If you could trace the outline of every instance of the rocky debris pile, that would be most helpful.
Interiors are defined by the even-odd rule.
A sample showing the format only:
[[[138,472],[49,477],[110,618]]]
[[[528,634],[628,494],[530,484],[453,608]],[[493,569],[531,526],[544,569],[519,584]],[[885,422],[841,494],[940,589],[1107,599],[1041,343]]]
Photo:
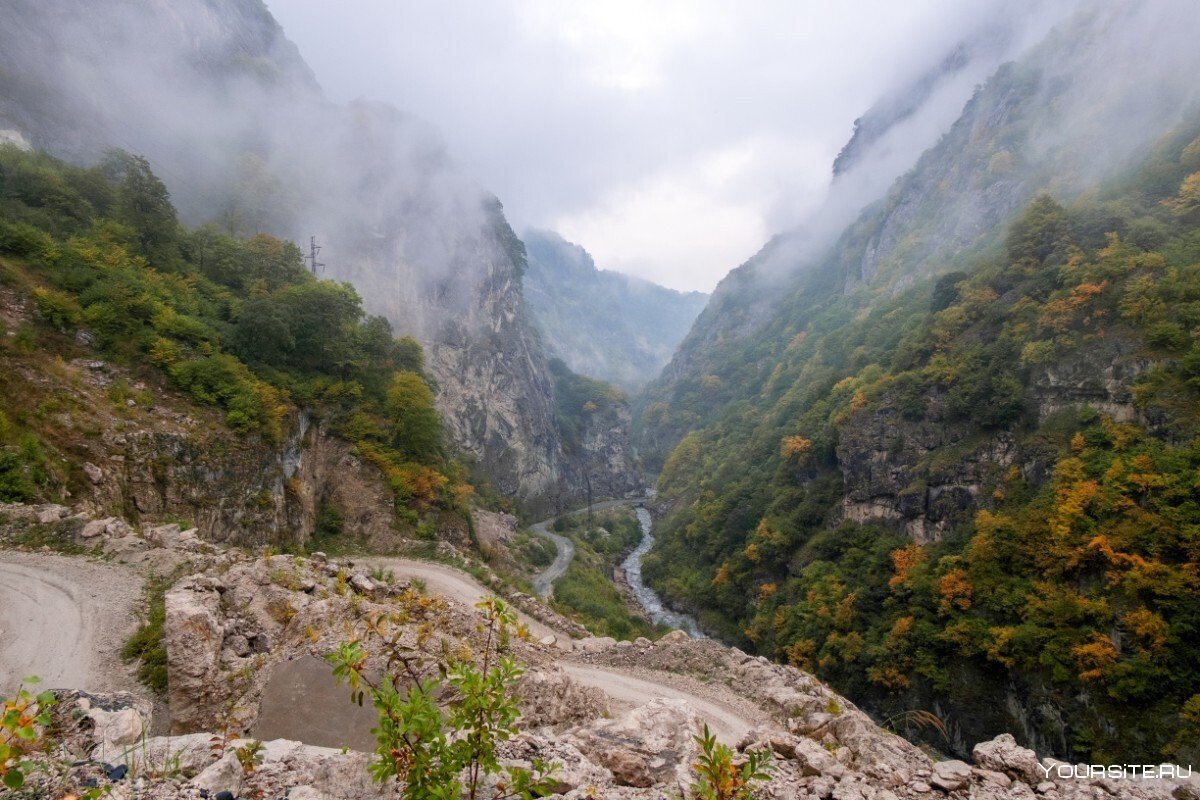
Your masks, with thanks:
[[[197,528],[183,529],[179,524],[145,525],[139,530],[123,518],[112,516],[97,516],[83,506],[73,508],[57,504],[13,504],[0,504],[0,543],[21,547],[35,547],[72,553],[91,553],[141,568],[151,575],[169,576],[183,569],[202,569],[220,551],[218,547],[201,539]]]
[[[158,800],[190,798],[287,797],[293,800],[379,800],[401,796],[396,784],[377,786],[369,778],[370,754],[308,745],[284,739],[263,741],[207,732],[148,738],[149,708],[131,695],[96,695],[64,691],[53,711],[54,749],[37,757],[29,786],[51,796],[88,787],[101,787],[110,797]],[[754,797],[841,800],[1195,800],[1200,784],[1190,781],[1064,778],[1055,771],[1057,761],[1039,759],[1006,735],[976,746],[973,765],[960,761],[932,761],[921,752],[916,760],[895,760],[895,751],[882,750],[871,764],[851,755],[856,745],[865,746],[872,737],[834,749],[804,734],[777,731],[746,736],[736,750],[769,750],[773,756],[769,779],[757,787]],[[703,721],[685,700],[655,699],[612,720],[601,715],[556,734],[547,728],[523,733],[497,748],[502,764],[528,766],[537,759],[554,765],[553,794],[571,800],[601,797],[618,800],[689,796]]]
[[[222,727],[242,733],[252,731],[261,709],[263,692],[278,664],[306,656],[324,657],[353,636],[365,621],[386,618],[398,645],[420,664],[432,665],[442,652],[479,652],[483,647],[480,612],[456,600],[427,594],[412,583],[385,572],[369,572],[349,560],[333,560],[318,552],[309,557],[274,555],[253,558],[234,550],[213,556],[206,571],[180,579],[165,595],[165,632],[172,733],[185,733]],[[528,692],[529,725],[559,727],[606,712],[603,697],[573,682],[556,670],[539,671],[540,665],[548,664],[555,641],[538,642],[515,636],[510,643],[511,654],[529,668],[521,689]],[[363,643],[370,658],[382,657],[369,636]]]
[[[150,707],[130,694],[95,695],[78,692],[60,692],[52,714],[53,747],[47,752],[32,755],[24,791],[28,797],[65,796],[92,788],[101,789],[103,796],[124,800],[135,797],[139,800],[209,800],[244,797],[288,797],[294,800],[369,800],[400,797],[396,787],[380,787],[371,781],[368,769],[371,754],[310,746],[287,740],[257,741],[206,732],[180,736],[148,737],[151,724]]]
[[[452,599],[429,596],[412,584],[344,559],[267,555],[217,548],[177,525],[148,526],[139,531],[118,518],[93,516],[61,505],[0,505],[0,537],[15,544],[60,546],[98,553],[166,574],[188,563],[198,571],[178,581],[166,594],[165,634],[173,737],[151,737],[149,706],[133,696],[62,693],[54,714],[55,750],[41,757],[38,780],[48,796],[92,786],[111,787],[113,797],[182,798],[287,797],[302,800],[363,800],[396,796],[396,786],[376,787],[369,778],[370,755],[274,738],[261,744],[246,738],[259,713],[264,688],[279,663],[304,656],[324,656],[350,637],[363,621],[385,619],[401,649],[431,664],[446,652],[479,652],[483,628],[478,611]],[[736,751],[767,750],[774,756],[770,779],[757,790],[759,797],[835,800],[1042,800],[1200,800],[1200,781],[1169,779],[1122,780],[1073,770],[1022,747],[1008,734],[975,746],[971,762],[938,759],[886,730],[811,675],[709,640],[694,640],[679,630],[654,641],[589,637],[573,640],[568,659],[633,677],[653,672],[659,684],[686,688],[684,695],[705,698],[704,686],[744,702],[755,725],[736,745]],[[554,763],[555,791],[567,799],[689,796],[705,704],[684,699],[654,698],[614,717],[608,696],[573,679],[557,662],[565,652],[554,643],[517,639],[511,642],[511,654],[528,668],[518,687],[522,734],[500,745],[499,754],[510,764]],[[366,642],[369,658],[382,656]]]
[[[573,659],[617,669],[659,670],[734,687],[739,695],[763,709],[763,726],[738,741],[737,751],[768,750],[775,756],[770,780],[760,789],[763,797],[834,800],[999,800],[1003,798],[1070,800],[1121,798],[1131,800],[1186,800],[1200,796],[1200,780],[1086,778],[1080,770],[1056,770],[1062,762],[1039,758],[1007,733],[973,748],[974,765],[956,760],[934,760],[927,752],[876,725],[865,713],[810,675],[708,640],[694,640],[678,630],[653,643],[641,638],[632,643],[597,637],[578,641]],[[624,797],[658,797],[664,791],[685,791],[691,779],[687,769],[695,752],[692,741],[668,743],[662,729],[694,730],[700,721],[686,716],[687,703],[671,708],[676,701],[655,701],[617,721],[601,721],[565,736],[592,760],[611,770],[614,785],[652,789],[656,792],[618,795]]]
[[[548,732],[610,716],[610,709],[607,697],[598,689],[582,685],[567,675],[558,665],[551,664],[544,667],[532,669],[523,675],[517,687],[522,715],[521,728]]]
[[[525,613],[552,628],[565,634],[574,639],[590,636],[590,632],[582,624],[570,619],[546,605],[541,599],[519,591],[505,589],[498,592],[502,597]]]
[[[609,770],[614,784],[647,789],[654,786],[686,786],[691,782],[691,766],[698,754],[696,738],[703,731],[701,719],[684,700],[656,699],[614,720],[600,720],[573,730],[566,738],[591,760]]]

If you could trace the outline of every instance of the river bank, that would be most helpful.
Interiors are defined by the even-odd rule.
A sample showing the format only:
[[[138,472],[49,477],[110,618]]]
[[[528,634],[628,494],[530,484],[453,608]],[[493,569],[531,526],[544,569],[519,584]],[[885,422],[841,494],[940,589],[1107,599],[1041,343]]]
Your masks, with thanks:
[[[626,580],[638,603],[654,624],[663,624],[686,631],[693,638],[705,638],[696,621],[692,616],[667,609],[655,591],[644,583],[641,560],[654,544],[652,529],[653,521],[650,512],[644,506],[637,506],[635,512],[642,530],[642,538],[638,545],[621,564]]]

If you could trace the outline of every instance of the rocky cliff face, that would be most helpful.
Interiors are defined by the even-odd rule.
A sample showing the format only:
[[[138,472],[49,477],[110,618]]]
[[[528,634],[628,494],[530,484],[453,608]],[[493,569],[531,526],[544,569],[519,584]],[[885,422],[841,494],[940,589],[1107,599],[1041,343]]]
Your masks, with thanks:
[[[631,459],[629,441],[632,417],[628,404],[623,401],[587,416],[578,451],[575,484],[582,482],[593,499],[623,497],[632,492],[639,492],[644,488],[641,478],[640,465]]]
[[[930,392],[918,402],[923,410],[918,419],[904,413],[896,396],[882,401],[882,408],[862,411],[848,418],[839,432],[836,453],[844,488],[841,517],[855,522],[886,521],[901,526],[916,543],[925,544],[969,520],[977,510],[989,506],[1008,469],[1016,464],[1028,484],[1038,487],[1048,481],[1055,459],[1036,437],[1022,436],[1007,430],[988,430],[969,420],[954,420],[947,411],[945,392]],[[1087,349],[1071,351],[1056,362],[1033,370],[1027,379],[1029,415],[1041,423],[1059,412],[1073,413],[1086,407],[1115,421],[1153,425],[1135,406],[1131,388],[1140,376],[1152,369],[1156,362],[1144,354],[1141,343],[1131,338],[1115,336],[1091,341]]]
[[[48,402],[68,408],[45,427],[51,441],[57,445],[71,474],[60,476],[70,495],[97,513],[118,513],[137,523],[176,519],[201,528],[208,539],[248,545],[299,545],[313,537],[321,512],[335,511],[344,530],[381,549],[392,547],[400,540],[391,494],[376,469],[353,454],[348,445],[302,415],[293,421],[287,440],[279,444],[231,433],[212,409],[199,408],[162,385],[147,385],[123,368],[99,360],[74,360],[59,367],[53,377],[31,371],[27,364],[16,368],[7,380],[34,404]],[[463,532],[449,529],[441,533],[452,539]]]
[[[327,102],[297,51],[259,0],[195,0],[185,3],[154,2],[137,8],[118,2],[91,3],[84,14],[76,2],[22,0],[9,7],[0,40],[0,129],[12,130],[37,148],[77,161],[93,162],[112,146],[143,154],[166,183],[183,218],[192,224],[213,221],[232,234],[267,232],[305,242],[315,233],[321,245],[322,276],[354,283],[369,312],[387,316],[397,333],[413,335],[427,347],[430,368],[441,386],[438,402],[452,443],[473,458],[484,476],[533,510],[571,501],[584,493],[554,423],[552,390],[540,344],[532,336],[522,298],[523,249],[508,227],[498,203],[455,168],[433,131],[394,109],[362,101],[343,108]]]

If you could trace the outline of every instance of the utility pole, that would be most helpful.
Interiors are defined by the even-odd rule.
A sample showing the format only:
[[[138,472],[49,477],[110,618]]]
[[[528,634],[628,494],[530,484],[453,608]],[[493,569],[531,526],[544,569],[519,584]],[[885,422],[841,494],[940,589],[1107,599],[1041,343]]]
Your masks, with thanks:
[[[316,244],[315,236],[310,236],[310,253],[302,258],[308,262],[312,273],[315,276],[319,274],[319,269],[327,265],[317,261],[317,257],[322,248]]]

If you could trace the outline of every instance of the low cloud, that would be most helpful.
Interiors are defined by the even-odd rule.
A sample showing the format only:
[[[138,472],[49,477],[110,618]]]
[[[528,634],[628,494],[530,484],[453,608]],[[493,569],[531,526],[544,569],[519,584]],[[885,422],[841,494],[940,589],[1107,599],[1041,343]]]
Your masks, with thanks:
[[[558,229],[596,255],[598,264],[638,274],[677,288],[709,289],[732,267],[756,250],[769,234],[794,223],[822,201],[830,182],[832,160],[852,132],[853,120],[882,98],[909,87],[961,43],[991,37],[994,46],[975,51],[975,61],[931,96],[931,111],[908,122],[908,137],[892,143],[865,189],[888,183],[934,140],[990,70],[1041,34],[1075,4],[1067,0],[1041,4],[1037,13],[1013,0],[913,0],[904,4],[878,0],[824,7],[774,1],[746,6],[712,0],[583,0],[579,2],[456,0],[440,4],[353,0],[333,5],[317,0],[267,0],[326,90],[339,101],[364,96],[394,103],[438,127],[466,171],[499,195],[515,225]]]

